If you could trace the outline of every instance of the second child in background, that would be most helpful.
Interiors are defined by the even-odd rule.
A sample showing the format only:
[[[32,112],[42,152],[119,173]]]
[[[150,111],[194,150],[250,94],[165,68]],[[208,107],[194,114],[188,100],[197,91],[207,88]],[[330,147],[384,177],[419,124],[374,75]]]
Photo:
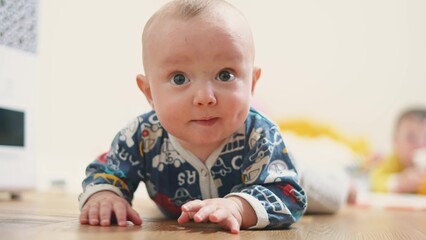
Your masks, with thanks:
[[[426,193],[424,190],[426,186],[426,170],[425,166],[426,156],[426,108],[412,108],[401,113],[396,122],[393,135],[393,150],[376,168],[372,170],[370,179],[371,183],[371,190],[381,192],[406,193]]]

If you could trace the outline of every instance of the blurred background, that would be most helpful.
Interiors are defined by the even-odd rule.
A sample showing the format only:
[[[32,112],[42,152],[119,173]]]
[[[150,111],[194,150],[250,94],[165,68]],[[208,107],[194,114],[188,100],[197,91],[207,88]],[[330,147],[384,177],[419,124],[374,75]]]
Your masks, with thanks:
[[[349,1],[327,0],[320,1],[308,0],[293,1],[289,0],[228,0],[245,14],[252,27],[256,46],[256,64],[262,68],[262,75],[254,96],[254,104],[273,119],[285,119],[302,118],[325,124],[348,136],[366,138],[374,151],[384,152],[390,149],[391,130],[396,116],[403,109],[410,106],[426,106],[426,2],[422,0],[365,0]],[[31,163],[23,163],[15,167],[30,170],[30,183],[40,189],[47,189],[59,185],[69,192],[80,192],[86,165],[108,148],[114,135],[133,117],[151,109],[136,86],[135,75],[143,72],[141,56],[141,35],[145,22],[166,0],[130,0],[122,2],[110,0],[38,0],[1,0],[0,5],[3,30],[2,38],[11,27],[5,29],[5,19],[9,21],[15,17],[9,13],[19,3],[21,10],[33,5],[33,15],[36,44],[28,50],[5,43],[0,43],[0,106],[19,109],[27,113],[27,140],[25,156]],[[14,154],[0,148],[0,159]],[[15,175],[1,181],[12,181],[19,176]],[[19,17],[15,22],[27,26]]]

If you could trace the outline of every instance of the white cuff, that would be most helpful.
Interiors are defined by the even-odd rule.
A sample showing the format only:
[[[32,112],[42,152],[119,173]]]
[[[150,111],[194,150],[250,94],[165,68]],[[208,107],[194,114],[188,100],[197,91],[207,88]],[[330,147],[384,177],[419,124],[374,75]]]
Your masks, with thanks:
[[[79,196],[79,209],[81,210],[88,199],[89,197],[98,192],[103,191],[111,191],[115,193],[121,197],[123,197],[123,195],[121,191],[117,187],[107,184],[97,184],[99,185],[94,185],[86,187],[85,191],[81,194]]]
[[[269,223],[269,219],[266,210],[258,199],[246,193],[231,193],[227,195],[226,194],[225,198],[232,196],[237,196],[244,199],[245,200],[251,205],[257,217],[257,221],[256,225],[249,228],[250,229],[262,229],[266,227]]]

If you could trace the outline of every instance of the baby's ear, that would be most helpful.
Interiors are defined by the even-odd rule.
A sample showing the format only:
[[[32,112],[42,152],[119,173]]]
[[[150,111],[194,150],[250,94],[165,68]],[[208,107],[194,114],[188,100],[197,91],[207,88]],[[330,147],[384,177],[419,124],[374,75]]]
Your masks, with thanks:
[[[261,68],[257,67],[255,67],[253,68],[252,81],[252,87],[251,92],[253,96],[254,92],[257,82],[260,78],[261,74]]]
[[[151,91],[151,89],[149,83],[145,75],[139,74],[136,77],[136,81],[139,88],[144,94],[147,100],[151,106],[153,109],[154,107]]]

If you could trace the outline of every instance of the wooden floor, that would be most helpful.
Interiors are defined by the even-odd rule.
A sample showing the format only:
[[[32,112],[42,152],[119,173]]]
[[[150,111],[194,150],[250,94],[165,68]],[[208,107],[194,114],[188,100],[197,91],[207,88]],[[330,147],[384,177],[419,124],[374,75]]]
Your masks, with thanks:
[[[420,239],[426,239],[426,211],[389,210],[361,207],[351,207],[343,210],[337,215],[305,215],[301,221],[295,224],[289,230],[259,230],[255,231],[245,230],[236,235],[231,234],[212,224],[195,224],[179,225],[176,221],[163,219],[150,200],[136,199],[134,206],[142,215],[144,223],[140,226],[130,225],[126,227],[102,227],[79,225],[78,218],[77,196],[60,193],[24,193],[20,200],[11,200],[6,197],[0,198],[0,239],[59,239],[63,240],[70,239],[163,239],[204,240],[213,239],[218,240],[247,239],[272,240],[285,239],[375,239],[405,239],[409,240]]]

